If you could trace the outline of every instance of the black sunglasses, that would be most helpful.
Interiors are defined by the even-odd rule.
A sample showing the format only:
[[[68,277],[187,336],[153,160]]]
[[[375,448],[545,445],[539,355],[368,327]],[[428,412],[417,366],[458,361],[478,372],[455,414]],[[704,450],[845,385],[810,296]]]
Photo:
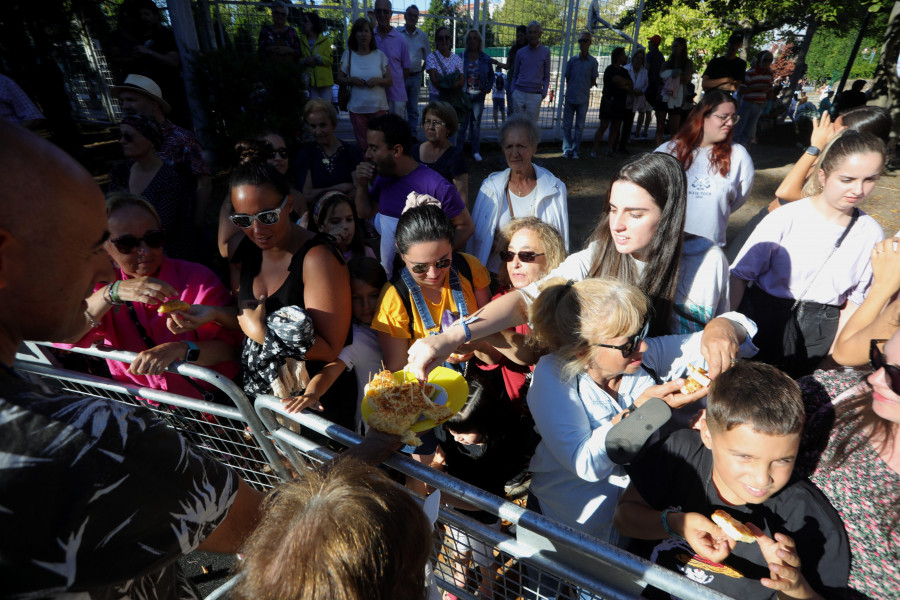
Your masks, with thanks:
[[[282,147],[280,148],[274,149],[274,154],[286,159],[288,158],[288,151],[286,147]]]
[[[452,260],[449,256],[436,261],[433,263],[419,263],[413,264],[409,267],[411,272],[418,274],[426,273],[432,265],[439,270],[446,269],[452,264]]]
[[[546,253],[538,253],[531,251],[520,251],[516,253],[507,250],[505,251],[500,251],[499,254],[500,259],[504,262],[512,262],[517,255],[519,260],[524,263],[530,263],[534,262],[538,256],[544,256]]]
[[[139,238],[130,234],[124,235],[115,239],[110,239],[110,241],[120,253],[129,254],[139,247],[142,242],[146,244],[150,248],[156,249],[162,247],[165,241],[165,232],[162,230],[153,230],[145,233],[144,236]]]
[[[595,346],[619,350],[622,354],[623,358],[627,358],[633,354],[635,350],[648,335],[650,323],[648,319],[644,324],[641,330],[630,338],[626,343],[619,345],[613,345],[597,343],[593,343],[590,345]]]
[[[875,372],[884,367],[885,372],[888,377],[889,388],[895,393],[900,395],[900,367],[894,365],[888,364],[884,355],[878,348],[878,344],[886,342],[888,339],[870,339],[870,365]]]

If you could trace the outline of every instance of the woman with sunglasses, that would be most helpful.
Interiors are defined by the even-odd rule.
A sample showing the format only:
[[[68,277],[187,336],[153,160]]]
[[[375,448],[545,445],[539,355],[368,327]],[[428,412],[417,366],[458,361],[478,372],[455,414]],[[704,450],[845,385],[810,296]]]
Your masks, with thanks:
[[[127,162],[115,166],[110,173],[109,192],[127,192],[144,198],[156,209],[161,219],[163,228],[167,233],[165,249],[168,256],[185,260],[196,260],[201,254],[195,242],[197,237],[193,232],[193,220],[189,210],[194,201],[195,192],[193,184],[178,171],[174,165],[161,158],[157,152],[163,141],[162,130],[153,119],[138,115],[128,115],[120,123],[120,143]]]
[[[624,469],[612,463],[606,452],[606,435],[612,425],[618,423],[626,409],[639,407],[651,398],[660,398],[675,410],[704,397],[707,387],[688,395],[679,393],[688,365],[707,367],[700,352],[702,333],[648,339],[652,305],[649,298],[635,286],[605,277],[575,282],[554,278],[543,281],[540,294],[528,310],[534,344],[552,351],[539,359],[526,400],[541,440],[531,461],[532,479],[527,507],[600,539],[615,543],[618,537],[611,524],[616,501],[628,482]],[[734,331],[742,356],[751,356],[754,350],[748,336],[731,320],[717,318]],[[728,318],[741,318],[732,312]]]
[[[157,312],[159,305],[166,300],[181,300],[193,305],[226,307],[231,304],[231,295],[214,273],[200,264],[169,258],[164,254],[163,245],[166,236],[156,210],[140,197],[124,193],[113,193],[107,199],[109,238],[104,245],[116,269],[113,281],[97,288],[87,300],[88,328],[77,337],[77,346],[86,347],[98,341],[117,349],[139,352],[136,360],[130,364],[109,360],[107,364],[114,379],[199,399],[208,389],[206,385],[165,371],[172,363],[182,360],[211,368],[230,379],[238,374],[237,358],[242,336],[237,332],[229,331],[215,323],[209,323],[193,331],[171,332],[170,327],[177,313],[165,315]]]
[[[415,340],[441,332],[459,319],[465,319],[490,300],[490,278],[484,266],[473,256],[453,252],[452,245],[456,229],[441,208],[433,204],[406,208],[398,221],[395,237],[396,248],[403,265],[399,277],[385,286],[371,328],[376,330],[383,353],[385,367],[393,372],[406,366],[408,346]]]
[[[722,251],[708,239],[683,234],[687,195],[685,174],[679,162],[669,155],[654,153],[635,156],[624,163],[614,175],[595,230],[586,249],[571,255],[549,275],[577,281],[593,277],[609,276],[637,286],[650,297],[654,307],[650,334],[655,336],[698,331],[705,328],[704,355],[709,362],[714,376],[728,367],[739,349],[729,332],[707,325],[713,317],[728,311],[728,264]],[[527,306],[538,294],[537,284],[531,285],[496,299],[480,312],[478,321],[470,325],[471,338],[476,339],[525,323]],[[440,335],[417,341],[410,349],[410,366],[417,376],[423,376],[465,341],[458,330],[452,329]]]
[[[838,512],[847,532],[851,554],[849,585],[851,598],[895,598],[900,574],[900,434],[900,334],[895,333],[888,339],[870,339],[868,346],[872,372],[862,383],[858,372],[840,370],[816,371],[814,375],[798,379],[807,407],[808,416],[796,472],[800,475],[808,475]]]
[[[465,80],[463,73],[463,59],[451,51],[451,30],[445,26],[440,26],[435,33],[435,46],[436,50],[429,54],[425,62],[425,69],[429,77],[429,86],[430,90],[429,101],[441,101],[441,89],[456,90],[463,87]]]
[[[732,143],[733,129],[738,120],[736,100],[726,92],[714,90],[706,93],[701,101],[689,114],[684,124],[670,141],[658,147],[656,151],[670,154],[676,157],[683,166],[688,178],[688,202],[685,231],[711,240],[721,247],[725,247],[727,226],[730,215],[745,203],[750,194],[754,177],[754,166],[749,154],[742,145]]]
[[[229,219],[236,231],[227,239],[228,259],[241,265],[237,281],[231,283],[237,290],[239,312],[236,324],[234,311],[208,311],[192,319],[191,327],[212,320],[240,327],[247,337],[243,354],[245,391],[252,394],[271,393],[285,397],[302,393],[303,382],[294,382],[284,377],[283,364],[299,378],[303,360],[310,376],[315,375],[328,363],[334,361],[349,339],[351,312],[349,273],[339,252],[325,234],[314,234],[289,219],[293,201],[287,180],[271,164],[249,163],[237,167],[231,174],[230,197],[232,209]],[[341,376],[322,399],[325,417],[352,429],[355,409],[356,383],[354,374],[348,372]]]
[[[561,233],[567,251],[569,246],[569,226],[566,185],[545,168],[536,165],[532,162],[540,140],[540,130],[534,122],[518,114],[506,119],[500,131],[501,146],[508,168],[491,174],[482,184],[475,202],[473,214],[475,232],[467,242],[466,250],[487,266],[490,272],[496,274],[502,271],[498,253],[503,248],[496,246],[497,230],[514,218],[535,216],[555,227]]]
[[[731,305],[760,324],[760,334],[754,342],[760,347],[759,360],[778,366],[795,378],[811,373],[831,351],[834,340],[841,327],[863,302],[872,284],[872,248],[885,237],[881,225],[857,208],[873,191],[883,169],[885,157],[884,142],[870,134],[847,130],[833,140],[822,155],[816,179],[807,186],[810,197],[792,203],[766,216],[750,236],[731,267]]]
[[[559,232],[551,225],[533,216],[514,219],[503,226],[500,232],[500,238],[507,241],[506,250],[499,252],[500,260],[506,265],[499,274],[500,290],[494,299],[537,282],[562,263],[566,256],[565,245]],[[504,381],[508,398],[520,412],[525,412],[523,401],[530,377],[539,356],[535,348],[526,342],[531,330],[526,323],[511,329],[488,336],[473,345],[478,366],[485,370],[493,370],[499,367]]]

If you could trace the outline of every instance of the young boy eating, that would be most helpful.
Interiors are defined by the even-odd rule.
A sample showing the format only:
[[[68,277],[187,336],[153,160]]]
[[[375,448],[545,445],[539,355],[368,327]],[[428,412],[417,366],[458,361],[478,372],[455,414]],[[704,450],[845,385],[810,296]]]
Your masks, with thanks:
[[[791,477],[804,423],[804,406],[798,385],[783,372],[763,363],[742,361],[712,381],[705,416],[700,422],[700,430],[679,430],[647,449],[627,468],[632,481],[618,502],[613,523],[622,535],[644,540],[659,540],[649,557],[651,561],[678,571],[693,580],[741,600],[832,597],[845,595],[849,570],[848,542],[839,516],[819,490],[805,478]],[[752,542],[736,541],[711,519],[714,512],[721,509],[748,528]]]

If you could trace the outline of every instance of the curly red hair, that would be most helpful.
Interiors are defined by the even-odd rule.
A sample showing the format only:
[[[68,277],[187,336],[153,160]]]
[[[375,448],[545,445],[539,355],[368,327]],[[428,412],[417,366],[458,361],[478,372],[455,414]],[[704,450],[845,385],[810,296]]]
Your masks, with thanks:
[[[698,148],[702,142],[704,121],[720,105],[727,102],[734,104],[736,109],[738,108],[736,100],[726,92],[715,90],[706,93],[700,103],[695,106],[689,114],[685,122],[672,139],[674,155],[682,164],[686,172],[690,168],[694,159],[694,150]],[[732,141],[734,131],[733,127],[726,139],[713,145],[710,155],[710,167],[724,177],[730,172]]]

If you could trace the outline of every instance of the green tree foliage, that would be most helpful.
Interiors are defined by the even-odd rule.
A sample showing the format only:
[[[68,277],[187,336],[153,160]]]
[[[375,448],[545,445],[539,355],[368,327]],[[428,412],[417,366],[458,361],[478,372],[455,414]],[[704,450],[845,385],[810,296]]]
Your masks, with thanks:
[[[840,79],[852,50],[861,21],[858,17],[840,25],[831,25],[820,27],[816,33],[806,58],[807,69],[806,76],[812,81],[823,81],[832,82]],[[867,27],[867,33],[863,39],[858,54],[850,71],[850,79],[868,79],[873,77],[877,66],[882,42],[889,15],[886,11],[872,16]],[[868,48],[868,53],[864,52]]]
[[[443,25],[450,26],[452,31],[452,25],[450,17],[456,15],[456,8],[451,0],[430,0],[428,11],[430,17],[425,22],[422,28],[428,35],[433,45],[436,30]]]
[[[562,43],[565,30],[565,24],[563,20],[566,13],[566,2],[562,0],[506,0],[503,5],[494,15],[494,20],[508,25],[526,25],[533,20],[540,22],[544,32],[542,40],[543,44],[549,46],[557,45]],[[515,38],[515,27],[498,28],[497,35],[497,45],[504,46],[513,45]]]

